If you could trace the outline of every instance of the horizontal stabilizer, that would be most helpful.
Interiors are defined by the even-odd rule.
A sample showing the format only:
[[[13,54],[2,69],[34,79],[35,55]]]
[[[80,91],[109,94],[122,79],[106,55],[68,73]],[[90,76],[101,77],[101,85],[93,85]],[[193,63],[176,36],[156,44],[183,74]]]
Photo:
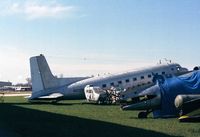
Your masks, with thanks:
[[[40,99],[57,99],[63,97],[64,95],[60,93],[55,93],[51,94],[47,96],[42,96],[38,98]]]
[[[39,101],[43,101],[41,100],[46,101],[44,100],[48,101],[59,100],[63,98],[65,96],[63,94],[59,93],[54,93],[47,95],[33,98],[31,99],[30,97],[29,99],[30,102]]]

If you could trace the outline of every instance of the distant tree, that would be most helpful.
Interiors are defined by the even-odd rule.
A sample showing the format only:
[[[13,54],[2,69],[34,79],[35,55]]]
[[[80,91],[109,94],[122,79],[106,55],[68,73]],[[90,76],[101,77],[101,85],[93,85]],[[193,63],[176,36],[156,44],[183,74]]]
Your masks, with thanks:
[[[29,85],[33,85],[32,84],[31,78],[27,77],[29,78],[26,78],[27,84],[27,85],[31,86]]]

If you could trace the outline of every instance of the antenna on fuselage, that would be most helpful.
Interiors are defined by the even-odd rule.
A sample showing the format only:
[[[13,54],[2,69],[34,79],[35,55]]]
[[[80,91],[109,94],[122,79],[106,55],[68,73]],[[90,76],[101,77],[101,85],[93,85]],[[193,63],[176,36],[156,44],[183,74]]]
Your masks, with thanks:
[[[166,61],[166,64],[171,64],[173,62],[169,59],[165,58],[161,59],[160,59],[158,64],[163,64],[163,60],[162,62],[163,59],[165,63]]]

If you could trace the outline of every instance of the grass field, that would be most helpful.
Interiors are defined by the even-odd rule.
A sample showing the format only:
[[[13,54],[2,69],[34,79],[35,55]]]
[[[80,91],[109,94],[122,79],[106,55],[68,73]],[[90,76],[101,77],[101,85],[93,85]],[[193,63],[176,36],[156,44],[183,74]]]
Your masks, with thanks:
[[[200,123],[179,123],[177,119],[174,118],[170,119],[152,119],[151,117],[147,119],[137,119],[137,112],[132,111],[128,111],[124,112],[119,109],[119,106],[113,105],[110,106],[106,105],[82,104],[83,101],[63,101],[57,104],[32,104],[28,103],[23,97],[6,97],[4,103],[0,103],[0,128],[5,128],[15,133],[15,136],[24,137],[145,137],[143,136],[159,137],[188,136],[186,137],[200,136]]]

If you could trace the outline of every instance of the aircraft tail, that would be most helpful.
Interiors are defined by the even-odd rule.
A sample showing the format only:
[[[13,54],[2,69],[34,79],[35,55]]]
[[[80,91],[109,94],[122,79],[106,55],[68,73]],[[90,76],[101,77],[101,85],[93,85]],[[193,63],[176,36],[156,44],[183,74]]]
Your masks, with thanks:
[[[58,78],[57,78],[52,74],[48,64],[44,56],[42,54],[39,56],[31,57],[30,60],[31,75],[32,85],[32,92],[43,91],[50,88],[57,87],[59,86],[59,82]]]

